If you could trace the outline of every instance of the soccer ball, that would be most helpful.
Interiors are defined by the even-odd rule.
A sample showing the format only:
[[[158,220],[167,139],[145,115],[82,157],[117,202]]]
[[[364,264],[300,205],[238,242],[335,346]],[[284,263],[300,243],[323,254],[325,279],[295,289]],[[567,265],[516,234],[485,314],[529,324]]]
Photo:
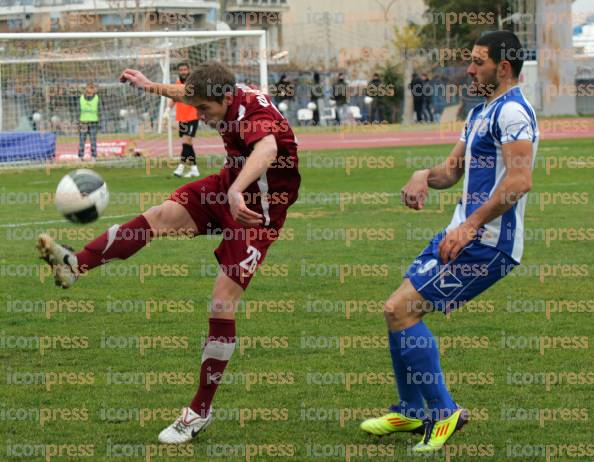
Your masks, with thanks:
[[[35,112],[32,117],[33,121],[37,123],[41,121],[42,117],[40,113],[39,112]]]
[[[87,169],[78,169],[70,173],[62,178],[57,187],[55,198],[55,203],[58,210],[65,218],[74,223],[89,223],[95,221],[102,213],[108,205],[109,197],[109,193],[105,182],[98,174],[91,170]]]
[[[307,105],[307,109],[314,111],[318,108],[317,107],[316,103],[312,102],[309,102]]]

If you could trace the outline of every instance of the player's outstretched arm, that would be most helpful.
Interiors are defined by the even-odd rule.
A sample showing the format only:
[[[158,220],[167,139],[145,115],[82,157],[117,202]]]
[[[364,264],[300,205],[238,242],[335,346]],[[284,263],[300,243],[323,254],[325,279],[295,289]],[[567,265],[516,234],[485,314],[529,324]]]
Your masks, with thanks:
[[[238,223],[247,226],[259,225],[263,223],[263,219],[262,215],[249,209],[246,205],[242,194],[250,184],[259,179],[274,162],[277,156],[277,146],[276,141],[273,135],[268,135],[255,143],[253,151],[249,156],[244,166],[235,180],[228,190],[228,200],[232,216]]]
[[[145,76],[139,71],[131,69],[125,69],[122,73],[119,80],[123,83],[128,83],[134,87],[142,89],[146,92],[170,98],[175,101],[184,102],[185,94],[185,86],[180,84],[166,84],[153,82]]]
[[[445,189],[450,187],[457,183],[464,173],[464,155],[466,147],[465,142],[459,140],[454,147],[445,161],[438,165],[430,169],[419,170],[414,172],[409,181],[401,190],[401,199],[404,204],[411,208],[418,210],[422,209],[430,187],[434,189]]]

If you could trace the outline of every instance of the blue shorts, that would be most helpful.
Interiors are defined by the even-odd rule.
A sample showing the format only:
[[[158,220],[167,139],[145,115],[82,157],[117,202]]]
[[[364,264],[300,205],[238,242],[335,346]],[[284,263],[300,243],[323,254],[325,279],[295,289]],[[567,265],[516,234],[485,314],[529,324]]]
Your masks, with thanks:
[[[435,235],[428,245],[414,261],[405,274],[417,291],[438,310],[446,314],[474,298],[504,277],[518,264],[506,254],[495,248],[473,241],[462,250],[456,259],[444,265],[439,258],[439,245],[445,234],[445,230]]]

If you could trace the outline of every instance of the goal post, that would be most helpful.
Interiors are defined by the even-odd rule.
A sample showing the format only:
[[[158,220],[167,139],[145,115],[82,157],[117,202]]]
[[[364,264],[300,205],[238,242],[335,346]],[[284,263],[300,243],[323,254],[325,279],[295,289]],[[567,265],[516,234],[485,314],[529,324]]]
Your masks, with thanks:
[[[210,59],[225,63],[235,72],[237,80],[258,86],[265,93],[268,89],[268,54],[265,30],[247,30],[242,31],[176,31],[53,33],[0,33],[0,167],[17,163],[29,162],[77,160],[81,145],[80,114],[86,85],[92,81],[98,98],[96,133],[96,154],[99,159],[130,154],[153,156],[175,156],[179,151],[180,143],[174,118],[162,119],[168,102],[165,97],[159,98],[118,82],[118,77],[124,68],[140,69],[150,79],[158,82],[175,83],[178,63],[186,62],[193,68]],[[84,153],[85,159],[91,156],[91,132],[85,134]],[[37,144],[53,137],[54,153],[50,152],[52,143],[40,149]]]

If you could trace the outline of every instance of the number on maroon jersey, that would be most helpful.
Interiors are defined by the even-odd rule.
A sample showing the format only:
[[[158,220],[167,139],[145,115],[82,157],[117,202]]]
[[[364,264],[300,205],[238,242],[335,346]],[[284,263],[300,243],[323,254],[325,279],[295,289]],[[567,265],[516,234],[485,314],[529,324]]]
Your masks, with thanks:
[[[248,257],[243,260],[239,263],[239,266],[244,269],[250,274],[254,273],[257,267],[257,264],[261,257],[261,252],[253,246],[249,245],[247,249]]]
[[[270,105],[266,98],[263,94],[259,94],[256,98],[262,107],[269,107]]]

